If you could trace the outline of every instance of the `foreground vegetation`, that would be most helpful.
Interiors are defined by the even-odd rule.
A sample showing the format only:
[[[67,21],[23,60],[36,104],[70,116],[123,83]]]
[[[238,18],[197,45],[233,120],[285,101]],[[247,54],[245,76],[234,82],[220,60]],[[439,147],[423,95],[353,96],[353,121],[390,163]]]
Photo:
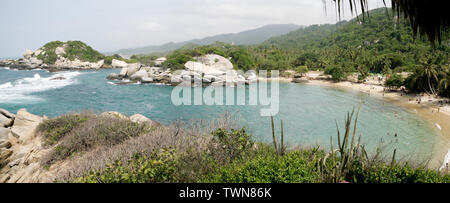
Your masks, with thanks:
[[[48,168],[65,160],[69,167],[59,172],[56,182],[122,183],[187,182],[236,183],[321,183],[325,182],[338,183],[344,182],[357,183],[437,183],[441,182],[450,183],[450,175],[446,175],[414,163],[396,162],[395,151],[391,158],[387,159],[380,158],[380,152],[369,155],[356,136],[357,114],[348,114],[343,131],[338,130],[337,147],[332,146],[336,141],[331,140],[331,147],[328,151],[319,147],[300,149],[287,149],[283,142],[284,135],[282,130],[280,137],[273,132],[273,144],[254,142],[245,129],[229,123],[229,119],[220,119],[210,123],[207,127],[190,124],[176,123],[172,125],[155,127],[131,122],[126,118],[98,116],[89,112],[70,114],[47,120],[39,126],[39,131],[47,142],[47,146],[52,149],[45,160],[42,160],[42,166]],[[272,122],[273,129],[277,126]]]

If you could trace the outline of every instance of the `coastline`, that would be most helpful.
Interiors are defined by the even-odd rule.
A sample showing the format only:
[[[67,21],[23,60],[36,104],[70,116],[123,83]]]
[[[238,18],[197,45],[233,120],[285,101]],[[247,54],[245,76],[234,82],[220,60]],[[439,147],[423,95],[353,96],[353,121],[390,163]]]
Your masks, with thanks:
[[[443,106],[439,105],[439,101],[448,101],[448,99],[440,97],[416,94],[406,94],[402,92],[393,92],[395,91],[384,92],[384,88],[382,85],[374,83],[353,83],[348,81],[340,82],[336,82],[311,78],[309,78],[306,84],[323,86],[340,89],[348,91],[356,91],[368,94],[368,96],[377,98],[396,105],[403,107],[416,113],[428,123],[439,136],[442,136],[446,143],[440,143],[441,146],[436,147],[433,153],[432,161],[441,164],[443,163],[444,158],[449,151],[450,147],[450,106],[444,102]],[[422,97],[422,101],[419,105],[416,99]]]

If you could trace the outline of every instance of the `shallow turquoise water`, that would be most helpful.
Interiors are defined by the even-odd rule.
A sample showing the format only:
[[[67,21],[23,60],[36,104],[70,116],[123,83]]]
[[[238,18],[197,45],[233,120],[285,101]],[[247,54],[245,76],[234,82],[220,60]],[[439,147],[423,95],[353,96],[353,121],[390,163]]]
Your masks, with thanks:
[[[227,112],[234,112],[238,119],[240,125],[245,126],[258,140],[269,142],[271,138],[270,117],[260,117],[259,111],[263,106],[238,105],[228,106],[174,106],[171,101],[171,92],[174,87],[153,85],[112,85],[105,78],[110,72],[119,72],[119,70],[84,71],[53,74],[42,70],[32,71],[20,71],[0,69],[0,107],[15,113],[19,108],[25,108],[32,113],[40,115],[55,116],[74,111],[89,109],[99,112],[108,111],[116,111],[129,115],[139,113],[166,125],[177,120],[203,119],[208,120],[213,119]],[[363,101],[358,124],[358,134],[363,134],[363,142],[373,147],[381,142],[394,144],[390,146],[397,147],[402,155],[413,154],[428,155],[432,153],[440,137],[434,129],[414,113],[384,101],[368,97],[364,94],[305,84],[284,84],[280,83],[280,112],[275,118],[279,129],[279,119],[284,120],[286,140],[291,146],[299,144],[329,146],[330,136],[336,136],[336,120],[342,128],[346,113],[357,107]],[[57,76],[62,76],[68,79],[63,81],[53,81],[49,79]],[[398,135],[397,139],[393,138],[394,133]]]

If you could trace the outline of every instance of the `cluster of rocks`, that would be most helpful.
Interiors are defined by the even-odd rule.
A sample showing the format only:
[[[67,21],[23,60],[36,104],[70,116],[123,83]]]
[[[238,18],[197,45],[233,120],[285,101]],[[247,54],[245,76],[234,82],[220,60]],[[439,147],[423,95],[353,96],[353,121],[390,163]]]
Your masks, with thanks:
[[[233,69],[233,65],[229,60],[219,55],[209,54],[204,56],[194,57],[195,61],[189,61],[184,65],[184,69],[174,71],[160,67],[147,67],[143,66],[139,63],[132,64],[128,64],[122,61],[117,60],[113,60],[112,64],[113,68],[122,68],[119,74],[115,73],[110,74],[107,78],[109,80],[122,80],[119,84],[138,83],[155,83],[171,85],[175,86],[181,84],[197,84],[219,86],[227,85],[246,84],[254,83],[258,81],[258,78],[254,72],[249,72],[245,74],[239,72]],[[160,65],[164,60],[158,60]]]
[[[9,182],[33,182],[41,173],[41,169],[39,159],[49,150],[42,147],[41,143],[39,138],[35,136],[36,129],[40,122],[45,118],[28,113],[25,109],[19,110],[16,115],[10,113],[4,109],[0,109],[0,120],[2,120],[0,130],[0,183]]]
[[[300,73],[296,73],[293,75],[293,79],[290,81],[293,83],[303,83],[308,82],[308,78],[306,78],[304,74]]]
[[[47,118],[31,114],[25,109],[20,109],[15,115],[3,109],[0,109],[0,183],[19,183],[42,182],[53,182],[56,175],[62,171],[67,170],[67,162],[55,163],[49,168],[44,168],[41,161],[53,148],[44,146],[42,138],[37,132],[38,125]],[[141,123],[146,123],[152,126],[159,126],[160,124],[140,114],[136,114],[130,117],[125,116],[117,112],[104,112],[98,116],[113,116],[125,119],[129,119],[134,122]]]
[[[104,59],[97,62],[88,62],[82,61],[78,59],[71,60],[64,57],[66,53],[65,50],[65,44],[64,46],[55,48],[56,60],[54,64],[47,64],[43,61],[38,58],[39,55],[44,55],[45,53],[44,48],[40,48],[34,52],[30,50],[26,50],[22,56],[24,57],[17,60],[0,60],[0,66],[5,67],[9,67],[13,69],[24,69],[26,70],[39,68],[42,69],[46,69],[52,71],[64,70],[79,69],[98,69],[104,67]]]

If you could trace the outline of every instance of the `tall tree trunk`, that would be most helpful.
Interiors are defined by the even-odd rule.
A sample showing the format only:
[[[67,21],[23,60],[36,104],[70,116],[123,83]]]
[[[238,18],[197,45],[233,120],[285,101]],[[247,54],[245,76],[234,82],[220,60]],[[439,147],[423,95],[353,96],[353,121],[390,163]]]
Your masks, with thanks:
[[[433,95],[435,94],[434,88],[431,86],[430,77],[429,75],[428,79],[428,83],[430,90]]]

